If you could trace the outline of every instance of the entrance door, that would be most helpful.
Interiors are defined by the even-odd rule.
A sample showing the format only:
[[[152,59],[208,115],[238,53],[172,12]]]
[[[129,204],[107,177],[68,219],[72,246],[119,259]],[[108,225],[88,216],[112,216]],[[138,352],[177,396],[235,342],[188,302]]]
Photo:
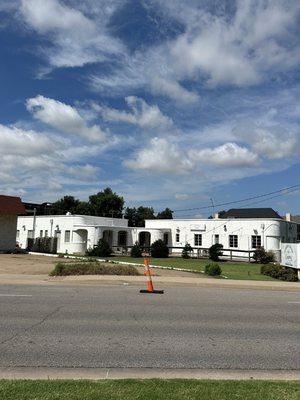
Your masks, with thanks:
[[[113,244],[113,231],[111,230],[106,230],[104,231],[103,232],[103,239],[108,243],[111,248]]]

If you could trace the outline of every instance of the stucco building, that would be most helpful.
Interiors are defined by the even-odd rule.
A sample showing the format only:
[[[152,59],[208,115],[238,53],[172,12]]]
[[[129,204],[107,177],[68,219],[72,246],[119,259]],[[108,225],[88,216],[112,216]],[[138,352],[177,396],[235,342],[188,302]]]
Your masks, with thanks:
[[[22,248],[26,248],[28,244],[28,239],[48,236],[57,238],[57,252],[66,253],[83,253],[88,249],[94,247],[100,238],[105,238],[115,252],[121,252],[137,242],[146,247],[150,246],[156,240],[161,239],[167,244],[173,254],[180,253],[185,244],[189,243],[193,248],[195,253],[199,253],[203,250],[209,248],[212,244],[219,243],[233,255],[243,255],[237,251],[252,251],[261,246],[268,250],[274,251],[279,257],[282,243],[297,243],[297,223],[283,219],[278,214],[274,214],[269,211],[255,213],[252,208],[248,213],[243,212],[243,218],[236,218],[231,212],[230,217],[221,219],[217,215],[211,219],[200,219],[146,220],[145,227],[141,228],[128,227],[128,221],[124,219],[74,215],[63,215],[21,216],[18,220],[17,240]]]

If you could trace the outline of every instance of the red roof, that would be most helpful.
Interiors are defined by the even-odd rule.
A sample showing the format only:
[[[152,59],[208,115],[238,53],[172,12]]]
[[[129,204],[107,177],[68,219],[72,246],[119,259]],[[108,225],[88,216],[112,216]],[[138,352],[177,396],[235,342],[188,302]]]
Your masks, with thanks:
[[[25,208],[22,203],[20,198],[11,196],[0,195],[0,214],[12,214],[17,215],[22,214],[26,214]]]

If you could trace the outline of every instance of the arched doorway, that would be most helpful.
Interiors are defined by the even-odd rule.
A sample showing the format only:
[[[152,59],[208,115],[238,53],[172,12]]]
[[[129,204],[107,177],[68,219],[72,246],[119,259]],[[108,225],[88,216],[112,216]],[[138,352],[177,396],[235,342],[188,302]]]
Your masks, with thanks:
[[[150,233],[146,231],[143,231],[139,233],[139,242],[140,246],[145,247],[143,248],[148,248],[150,247],[151,239],[151,235]]]
[[[127,246],[127,231],[119,231],[118,234],[118,246],[122,246],[123,247]]]
[[[80,253],[84,254],[85,253],[87,249],[87,245],[88,233],[86,229],[80,229],[73,231],[73,252]]]
[[[169,241],[169,236],[168,232],[165,232],[163,235],[163,241],[168,247]]]
[[[104,230],[103,233],[103,239],[108,243],[111,248],[113,244],[113,231],[111,230]]]

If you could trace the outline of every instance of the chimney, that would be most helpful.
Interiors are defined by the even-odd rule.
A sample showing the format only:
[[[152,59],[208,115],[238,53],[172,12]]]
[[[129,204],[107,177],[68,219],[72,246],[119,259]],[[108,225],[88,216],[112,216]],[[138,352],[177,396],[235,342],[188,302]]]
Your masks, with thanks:
[[[291,220],[291,213],[286,213],[285,218],[285,220],[290,222]]]
[[[214,215],[214,219],[219,219],[219,213],[215,213]]]

